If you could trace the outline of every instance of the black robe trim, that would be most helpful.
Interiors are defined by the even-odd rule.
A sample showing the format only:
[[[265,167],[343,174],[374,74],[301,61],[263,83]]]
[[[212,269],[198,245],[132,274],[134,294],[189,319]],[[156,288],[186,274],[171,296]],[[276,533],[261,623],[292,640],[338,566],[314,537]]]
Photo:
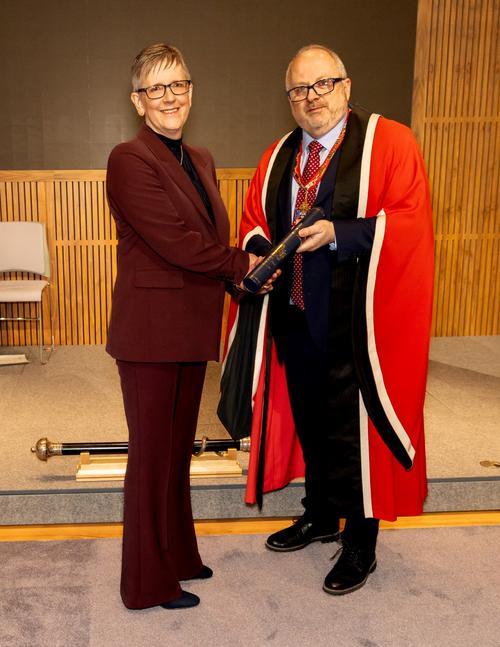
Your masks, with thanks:
[[[345,138],[342,147],[335,185],[334,197],[332,208],[334,219],[341,218],[355,219],[357,216],[360,185],[361,166],[364,143],[370,113],[353,108],[348,119]]]
[[[288,204],[281,204],[280,196],[285,195],[291,195],[289,190],[293,169],[293,163],[302,138],[302,128],[295,128],[283,143],[275,158],[268,180],[267,190],[265,202],[267,223],[269,228],[271,240],[274,245],[290,228],[290,210],[289,205],[290,199],[288,196]]]
[[[359,259],[354,291],[353,314],[353,338],[357,340],[357,344],[353,344],[354,363],[365,407],[369,416],[381,438],[399,463],[407,470],[412,467],[413,462],[390,422],[380,400],[368,352],[368,340],[366,318],[365,314],[367,282],[370,262],[370,256],[366,255]]]
[[[387,417],[379,396],[369,356],[366,314],[366,295],[371,254],[359,255],[358,260],[353,301],[353,311],[352,330],[353,348],[354,364],[365,407],[380,436],[391,452],[405,469],[411,469],[412,461]],[[349,118],[346,136],[346,144],[343,148],[336,183],[333,209],[335,216],[350,212],[356,216],[358,207],[360,173],[364,142],[370,114],[358,109],[353,109]]]
[[[233,439],[238,440],[251,435],[252,421],[252,390],[256,350],[263,299],[263,297],[244,297],[239,305],[239,312],[236,333],[226,359],[220,387],[221,395],[217,411],[218,417]]]

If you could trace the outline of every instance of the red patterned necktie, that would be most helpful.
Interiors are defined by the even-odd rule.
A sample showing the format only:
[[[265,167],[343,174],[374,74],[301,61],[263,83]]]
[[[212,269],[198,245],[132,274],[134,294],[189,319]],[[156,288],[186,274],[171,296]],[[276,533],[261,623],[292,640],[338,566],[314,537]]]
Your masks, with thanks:
[[[294,304],[301,310],[305,309],[304,303],[303,284],[303,258],[301,253],[296,253],[293,258],[293,275],[291,297]],[[302,178],[305,184],[311,180],[318,171],[320,166],[320,151],[324,148],[318,141],[314,140],[308,145],[309,155],[305,167],[302,173]],[[314,204],[317,192],[318,184],[306,191],[303,187],[299,187],[296,200],[294,213],[301,213],[305,205],[309,210]],[[294,224],[298,216],[295,216],[293,224]]]

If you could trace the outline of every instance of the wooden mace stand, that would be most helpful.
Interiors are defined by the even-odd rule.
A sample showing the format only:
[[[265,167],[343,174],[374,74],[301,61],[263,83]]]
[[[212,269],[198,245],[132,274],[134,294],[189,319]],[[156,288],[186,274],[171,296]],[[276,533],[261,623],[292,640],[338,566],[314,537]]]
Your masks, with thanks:
[[[127,455],[92,455],[88,452],[81,452],[80,457],[80,462],[77,467],[76,481],[115,481],[124,480],[127,463]],[[234,447],[222,453],[205,452],[198,456],[192,456],[190,471],[190,478],[230,477],[241,476],[243,472],[242,468],[237,459],[237,451]]]

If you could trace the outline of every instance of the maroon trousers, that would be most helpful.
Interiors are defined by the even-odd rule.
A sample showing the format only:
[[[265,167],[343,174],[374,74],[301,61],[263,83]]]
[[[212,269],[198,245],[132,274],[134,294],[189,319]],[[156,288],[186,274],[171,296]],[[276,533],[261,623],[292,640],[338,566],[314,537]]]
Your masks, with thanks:
[[[124,489],[124,524],[122,562],[121,593],[125,606],[132,609],[145,608],[173,600],[181,595],[180,581],[196,576],[203,566],[198,551],[191,508],[189,470],[206,367],[206,363],[140,363],[117,360],[129,433],[128,463]]]

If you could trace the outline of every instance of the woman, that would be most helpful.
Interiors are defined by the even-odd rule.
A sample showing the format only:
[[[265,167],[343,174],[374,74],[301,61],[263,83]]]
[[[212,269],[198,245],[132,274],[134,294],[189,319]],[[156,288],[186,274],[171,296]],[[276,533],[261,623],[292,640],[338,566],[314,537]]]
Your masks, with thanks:
[[[218,359],[225,281],[237,286],[256,260],[256,256],[228,246],[229,225],[225,209],[217,190],[213,159],[207,150],[184,145],[181,135],[191,107],[193,84],[179,49],[161,43],[143,49],[133,62],[131,101],[145,122],[135,139],[115,147],[109,158],[107,180],[108,203],[118,228],[118,264],[107,350],[117,360],[129,432],[129,450],[124,499],[124,525],[121,592],[125,607],[137,609],[158,605],[170,609],[196,606],[200,598],[181,589],[180,581],[210,577],[212,572],[199,557],[192,516],[189,486],[189,468],[207,360]]]

